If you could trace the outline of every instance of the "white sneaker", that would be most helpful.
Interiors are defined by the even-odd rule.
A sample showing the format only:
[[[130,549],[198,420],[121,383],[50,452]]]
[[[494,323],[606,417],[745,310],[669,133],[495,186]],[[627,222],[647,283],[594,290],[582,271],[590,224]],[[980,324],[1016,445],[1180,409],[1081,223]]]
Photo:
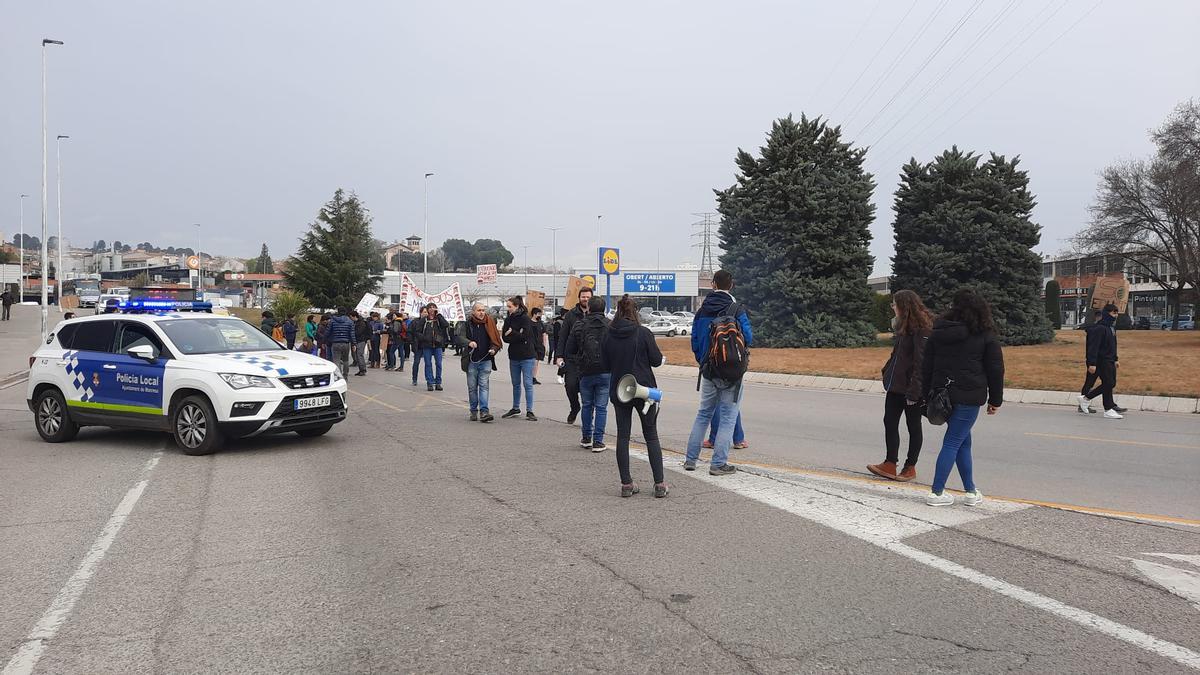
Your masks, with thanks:
[[[1103,417],[1107,419],[1112,419],[1116,420],[1123,419],[1122,415],[1114,410],[1105,410]]]
[[[966,493],[963,497],[963,503],[968,506],[978,506],[983,500],[983,495],[977,488],[975,491]]]
[[[1078,409],[1080,413],[1089,414],[1096,412],[1090,407],[1090,401],[1082,394],[1077,397],[1078,403]]]
[[[931,492],[927,495],[926,500],[927,505],[934,506],[944,506],[953,505],[954,501],[954,497],[950,493],[943,491],[943,493],[939,495]]]

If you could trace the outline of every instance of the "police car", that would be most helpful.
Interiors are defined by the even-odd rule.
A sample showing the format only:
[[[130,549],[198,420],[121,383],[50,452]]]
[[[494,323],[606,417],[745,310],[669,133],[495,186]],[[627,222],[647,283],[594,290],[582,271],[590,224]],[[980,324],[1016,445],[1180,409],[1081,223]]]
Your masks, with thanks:
[[[30,360],[27,399],[38,432],[47,443],[72,440],[82,425],[153,429],[171,433],[184,454],[205,455],[220,449],[225,437],[244,437],[293,431],[304,437],[321,436],[347,414],[346,383],[334,364],[309,354],[287,350],[247,322],[237,318],[213,315],[207,302],[132,300],[121,303],[118,313],[76,318],[58,324]]]

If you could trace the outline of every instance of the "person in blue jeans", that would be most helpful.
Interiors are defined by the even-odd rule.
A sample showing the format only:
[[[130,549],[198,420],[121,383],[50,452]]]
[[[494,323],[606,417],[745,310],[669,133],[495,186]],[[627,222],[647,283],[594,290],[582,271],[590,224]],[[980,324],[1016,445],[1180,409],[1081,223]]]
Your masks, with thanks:
[[[443,351],[450,338],[448,321],[439,313],[437,305],[431,302],[425,306],[425,316],[414,322],[411,329],[416,343],[420,348],[424,363],[427,391],[442,391],[442,369]]]
[[[535,343],[535,331],[524,302],[524,297],[514,296],[505,301],[508,315],[505,319],[501,333],[501,339],[509,345],[508,357],[513,390],[513,407],[501,416],[506,419],[520,415],[520,404],[522,388],[525,392],[526,410],[526,420],[531,421],[538,421],[534,412],[533,373],[536,360]]]
[[[732,443],[731,447],[734,449],[743,449],[748,448],[748,443],[746,443],[744,430],[742,424],[742,417],[739,410],[732,438]],[[719,428],[721,421],[719,409],[714,412],[708,438],[704,443],[702,447],[709,449],[714,447]]]
[[[494,318],[487,312],[487,306],[481,302],[476,302],[473,306],[467,321],[459,323],[456,329],[456,344],[467,351],[463,356],[466,369],[469,404],[469,421],[490,422],[494,420],[489,408],[490,375],[495,369],[495,355],[503,346]]]
[[[922,390],[930,400],[939,395],[938,389],[946,388],[953,406],[936,463],[934,481],[925,502],[932,506],[951,506],[956,499],[944,490],[951,471],[957,465],[964,491],[963,504],[974,506],[982,502],[983,496],[975,484],[973,475],[971,431],[978,417],[980,408],[986,404],[988,415],[996,415],[1003,402],[1003,383],[1004,369],[1002,349],[996,336],[990,308],[986,301],[972,289],[962,289],[955,294],[950,310],[935,321],[922,360]]]
[[[594,295],[588,302],[587,314],[573,324],[571,334],[567,336],[566,353],[574,358],[579,370],[580,377],[579,384],[582,407],[581,435],[580,446],[598,453],[606,449],[604,441],[611,376],[604,360],[604,345],[608,338],[609,320],[605,315],[606,305],[604,298]]]
[[[687,445],[684,466],[685,470],[695,470],[703,443],[716,413],[724,420],[735,420],[735,424],[718,425],[709,470],[710,475],[721,476],[736,473],[736,467],[728,462],[728,455],[732,444],[736,421],[740,415],[741,383],[709,378],[705,373],[705,361],[709,347],[709,330],[715,318],[734,312],[747,346],[752,344],[752,331],[747,312],[739,305],[734,308],[735,300],[731,293],[735,283],[730,272],[722,269],[714,273],[712,283],[713,292],[706,297],[693,322],[691,344],[694,355],[701,368],[700,385],[700,406]]]

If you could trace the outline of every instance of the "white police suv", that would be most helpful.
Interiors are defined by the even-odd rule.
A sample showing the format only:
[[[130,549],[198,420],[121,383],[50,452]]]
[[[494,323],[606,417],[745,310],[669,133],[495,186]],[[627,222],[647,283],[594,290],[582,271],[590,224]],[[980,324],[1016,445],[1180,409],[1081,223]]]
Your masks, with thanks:
[[[174,301],[133,300],[121,303],[118,313],[76,318],[58,324],[31,358],[27,398],[39,434],[47,442],[70,441],[82,426],[142,428],[170,432],[184,454],[207,455],[221,448],[223,439],[293,431],[304,437],[321,436],[347,414],[346,383],[334,365],[318,357],[286,349],[247,322],[237,318],[212,315],[209,303]]]

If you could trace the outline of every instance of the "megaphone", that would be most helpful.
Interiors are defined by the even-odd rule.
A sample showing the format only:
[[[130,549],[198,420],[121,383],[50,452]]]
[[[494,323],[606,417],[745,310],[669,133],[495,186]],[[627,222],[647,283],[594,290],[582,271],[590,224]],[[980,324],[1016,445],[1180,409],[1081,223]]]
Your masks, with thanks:
[[[620,402],[628,404],[636,400],[644,400],[651,406],[659,404],[662,398],[662,393],[660,389],[646,387],[638,383],[633,374],[627,374],[618,381],[617,388],[617,397]]]

